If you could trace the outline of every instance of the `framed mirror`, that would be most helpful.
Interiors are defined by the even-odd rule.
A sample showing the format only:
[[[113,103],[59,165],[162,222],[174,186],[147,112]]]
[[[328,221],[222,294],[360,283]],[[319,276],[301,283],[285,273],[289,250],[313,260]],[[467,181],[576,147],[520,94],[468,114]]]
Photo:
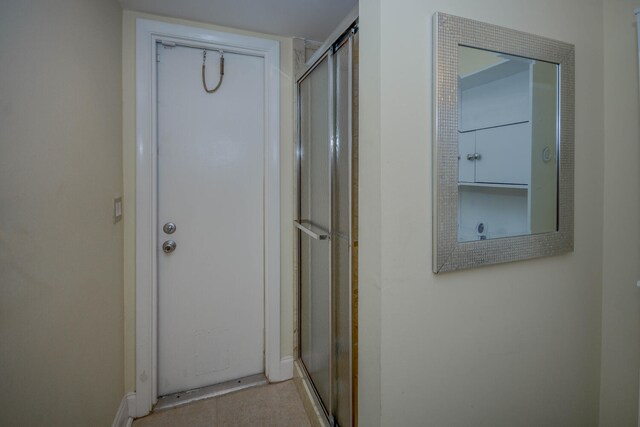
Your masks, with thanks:
[[[433,271],[437,273],[569,252],[573,250],[574,178],[574,45],[443,13],[435,13],[434,18],[434,92],[433,184],[434,230]]]

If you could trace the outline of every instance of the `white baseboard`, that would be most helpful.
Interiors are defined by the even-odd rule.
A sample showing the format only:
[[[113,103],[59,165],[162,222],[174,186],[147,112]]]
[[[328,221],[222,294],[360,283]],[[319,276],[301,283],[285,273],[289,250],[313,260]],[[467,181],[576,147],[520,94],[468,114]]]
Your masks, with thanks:
[[[134,392],[130,392],[125,395],[127,402],[128,411],[128,415],[131,419],[136,418],[136,393]]]
[[[294,360],[293,356],[287,356],[282,358],[280,362],[280,381],[284,381],[293,378],[293,370]]]
[[[274,364],[272,368],[265,373],[269,382],[274,383],[285,381],[291,379],[293,376],[293,362],[294,360],[292,356],[287,356],[282,358],[279,363]]]
[[[134,418],[130,415],[131,410],[131,406],[130,404],[131,398],[135,399],[135,393],[127,393],[122,399],[111,427],[131,427]]]

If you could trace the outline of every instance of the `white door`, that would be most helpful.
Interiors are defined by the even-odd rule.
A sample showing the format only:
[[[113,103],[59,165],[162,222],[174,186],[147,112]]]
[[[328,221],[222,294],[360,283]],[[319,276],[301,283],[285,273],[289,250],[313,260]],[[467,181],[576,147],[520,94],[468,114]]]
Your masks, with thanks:
[[[225,52],[225,74],[220,90],[211,94],[205,93],[201,80],[202,50],[184,47],[165,48],[158,43],[158,231],[158,394],[164,395],[264,372],[264,60],[260,57]],[[219,53],[210,51],[207,55],[207,82],[210,88],[217,84],[219,73]],[[172,253],[165,254],[162,249],[163,241],[174,240],[177,246]],[[164,232],[163,225],[174,222],[176,230],[171,234]]]

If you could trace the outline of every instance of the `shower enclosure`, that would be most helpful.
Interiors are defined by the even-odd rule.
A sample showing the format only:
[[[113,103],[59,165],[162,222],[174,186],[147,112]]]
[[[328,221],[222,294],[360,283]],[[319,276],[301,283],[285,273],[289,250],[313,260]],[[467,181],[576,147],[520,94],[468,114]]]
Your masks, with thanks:
[[[310,64],[297,81],[298,119],[297,173],[298,181],[298,206],[295,224],[298,231],[298,358],[308,381],[315,394],[316,402],[324,411],[329,425],[342,427],[355,426],[356,404],[357,281],[357,85],[358,44],[357,22],[351,22],[347,29],[313,56]]]

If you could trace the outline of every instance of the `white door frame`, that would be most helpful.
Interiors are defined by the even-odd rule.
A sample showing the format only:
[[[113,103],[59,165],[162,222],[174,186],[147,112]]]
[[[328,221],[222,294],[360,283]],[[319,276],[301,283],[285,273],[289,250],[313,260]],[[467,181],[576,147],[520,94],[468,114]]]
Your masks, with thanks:
[[[264,98],[265,106],[264,244],[265,326],[265,373],[270,382],[279,381],[291,376],[281,370],[280,345],[280,240],[279,115],[280,80],[279,71],[279,41],[203,29],[142,19],[136,19],[136,26],[136,265],[136,339],[136,399],[135,417],[147,415],[157,400],[157,234],[157,152],[156,63],[155,52],[156,42],[160,40],[257,56],[264,58],[265,94]]]

